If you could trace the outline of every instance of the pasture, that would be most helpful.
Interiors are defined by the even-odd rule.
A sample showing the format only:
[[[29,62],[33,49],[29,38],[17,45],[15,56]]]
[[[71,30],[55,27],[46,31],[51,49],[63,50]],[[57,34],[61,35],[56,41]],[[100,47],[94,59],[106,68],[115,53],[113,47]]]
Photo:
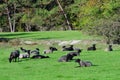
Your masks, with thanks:
[[[112,52],[108,52],[104,51],[107,45],[103,42],[101,37],[94,36],[90,36],[80,33],[82,32],[76,31],[54,31],[50,32],[31,32],[27,33],[22,32],[12,33],[0,33],[0,37],[7,38],[11,41],[7,42],[0,42],[0,79],[3,80],[119,80],[120,78],[120,45],[113,45],[113,50]],[[63,55],[69,52],[70,51],[61,51],[61,45],[58,45],[58,42],[55,42],[58,40],[62,41],[77,40],[83,40],[78,44],[74,44],[75,47],[83,49],[80,56],[74,57],[74,59],[80,58],[81,59],[87,61],[91,61],[94,65],[95,66],[87,67],[76,67],[79,65],[73,60],[69,62],[58,62],[58,59]],[[40,50],[40,54],[49,56],[51,58],[41,59],[20,59],[20,62],[13,62],[9,63],[8,60],[11,51],[12,51],[15,49],[20,49],[21,46],[27,49],[31,49],[32,50],[36,48],[39,48]],[[50,46],[54,46],[58,48],[58,51],[56,51],[50,54],[43,54],[43,50],[49,47]],[[18,43],[20,39],[22,42],[27,41],[32,41],[37,43],[38,44],[30,45],[22,44],[20,43],[16,45],[17,44],[13,44],[12,39],[14,42],[14,39],[18,39]],[[87,47],[95,42],[96,44],[97,50],[95,51],[87,51]],[[50,41],[51,41],[49,44],[47,43]]]

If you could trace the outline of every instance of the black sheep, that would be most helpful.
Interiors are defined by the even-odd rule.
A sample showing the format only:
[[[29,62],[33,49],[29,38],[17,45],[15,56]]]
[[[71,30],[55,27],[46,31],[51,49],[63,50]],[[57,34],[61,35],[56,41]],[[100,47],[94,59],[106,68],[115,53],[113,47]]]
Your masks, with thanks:
[[[76,56],[80,55],[81,50],[80,49],[76,52],[70,52],[66,55],[61,56],[59,60],[57,61],[60,62],[67,62],[73,59],[74,56]]]
[[[54,47],[50,47],[48,48],[54,51],[57,51],[58,49]]]
[[[10,64],[13,59],[15,60],[16,63],[16,61],[17,57],[19,62],[19,58],[20,52],[19,50],[14,50],[16,51],[11,52],[9,59]]]
[[[92,63],[89,61],[83,61],[79,59],[75,60],[77,61],[74,61],[78,63],[80,67],[88,67],[92,66]]]
[[[77,52],[70,52],[66,55],[70,55],[69,56],[68,60],[72,60],[74,56],[79,56],[81,51],[83,50],[79,49],[78,48]]]
[[[112,45],[108,45],[108,49],[107,47],[106,51],[113,51]]]
[[[53,47],[49,47],[49,49],[48,50],[44,50],[43,52],[44,54],[53,53],[53,51],[57,51],[57,48]]]
[[[93,46],[87,48],[88,51],[92,51],[90,50],[95,51],[96,49],[96,44],[91,45]]]
[[[61,51],[73,51],[74,50],[73,45],[70,45],[69,47],[63,46],[62,48],[64,49]]]
[[[35,55],[30,58],[35,59],[39,59],[37,58],[41,59],[45,58],[49,58],[49,56],[37,55]]]

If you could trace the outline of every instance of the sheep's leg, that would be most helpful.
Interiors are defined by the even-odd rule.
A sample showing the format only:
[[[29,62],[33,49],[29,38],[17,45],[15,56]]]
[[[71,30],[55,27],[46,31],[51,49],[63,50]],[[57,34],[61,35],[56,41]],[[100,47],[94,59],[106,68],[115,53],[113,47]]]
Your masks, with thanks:
[[[19,61],[19,56],[18,58],[18,63]]]
[[[16,63],[16,59],[15,57],[15,61]]]

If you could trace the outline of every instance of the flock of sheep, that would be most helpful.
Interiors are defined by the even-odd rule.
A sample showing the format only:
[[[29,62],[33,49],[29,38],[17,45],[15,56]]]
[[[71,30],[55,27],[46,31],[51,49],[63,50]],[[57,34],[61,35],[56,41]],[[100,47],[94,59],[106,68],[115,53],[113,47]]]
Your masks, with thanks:
[[[22,47],[20,47],[20,50],[25,54],[21,54],[19,50],[16,50],[12,52],[11,53],[9,57],[9,62],[12,63],[10,62],[15,61],[16,62],[17,58],[19,62],[19,58],[29,58],[33,59],[40,58],[40,59],[45,58],[49,58],[49,56],[45,56],[40,54],[39,48],[37,48],[34,50],[29,50],[25,49]],[[65,55],[62,55],[58,60],[58,62],[68,62],[74,59],[73,58],[73,57],[78,56],[79,56],[82,51],[82,49],[72,47],[74,46],[72,45],[68,46],[70,47],[63,46],[62,49],[62,51],[71,51],[69,52]],[[81,59],[77,59],[74,61],[78,63],[80,67],[86,67],[94,65],[89,61],[82,61]],[[54,47],[49,47],[49,49],[47,50],[42,51],[45,53],[43,54],[53,53],[53,51],[57,51],[58,49]],[[88,51],[95,51],[96,49],[96,44],[91,45],[93,46],[87,48]],[[113,45],[109,45],[107,49],[107,51],[113,51],[112,46]]]

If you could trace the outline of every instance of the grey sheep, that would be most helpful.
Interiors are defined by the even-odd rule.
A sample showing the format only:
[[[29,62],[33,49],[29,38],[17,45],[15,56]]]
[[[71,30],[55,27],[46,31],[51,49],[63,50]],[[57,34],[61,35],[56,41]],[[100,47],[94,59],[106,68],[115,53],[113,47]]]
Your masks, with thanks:
[[[78,63],[80,67],[89,67],[93,65],[90,61],[83,61],[79,59],[78,59],[74,61]]]

